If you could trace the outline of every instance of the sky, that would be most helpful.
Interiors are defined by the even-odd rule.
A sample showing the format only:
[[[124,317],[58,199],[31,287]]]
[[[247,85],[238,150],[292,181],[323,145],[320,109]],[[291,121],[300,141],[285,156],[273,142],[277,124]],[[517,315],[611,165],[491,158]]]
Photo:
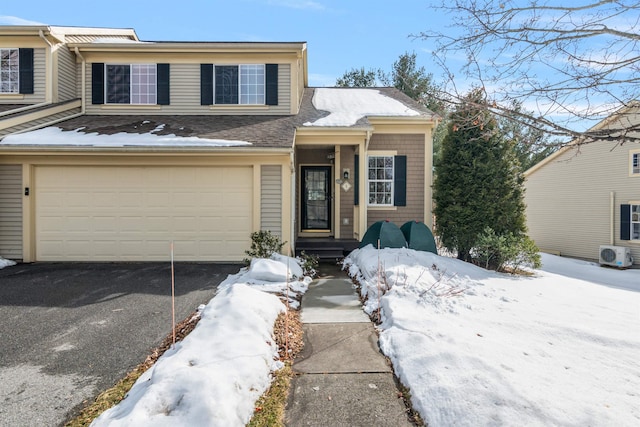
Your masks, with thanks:
[[[66,1],[54,3],[42,0],[32,0],[19,2],[4,2],[0,10],[0,25],[15,24],[40,24],[66,26],[122,27],[135,29],[140,39],[147,41],[244,41],[308,42],[309,86],[334,86],[336,79],[352,68],[380,68],[388,72],[399,56],[406,52],[416,52],[417,64],[436,76],[440,73],[430,62],[430,48],[426,42],[410,36],[447,21],[437,18],[435,9],[429,7],[433,0],[403,0],[394,2],[374,0],[231,0],[188,1],[159,0],[152,2],[142,0],[134,1],[113,0],[108,2]]]

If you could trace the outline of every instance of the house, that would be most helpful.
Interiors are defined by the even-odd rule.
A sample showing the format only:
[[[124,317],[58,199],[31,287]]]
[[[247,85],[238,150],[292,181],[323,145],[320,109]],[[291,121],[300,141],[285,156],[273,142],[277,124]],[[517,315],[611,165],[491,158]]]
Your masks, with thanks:
[[[599,245],[612,245],[630,248],[635,264],[640,264],[640,144],[636,141],[640,133],[637,129],[640,122],[640,104],[634,103],[620,110],[590,129],[607,136],[605,140],[580,145],[575,142],[558,151],[526,171],[525,195],[527,222],[530,236],[542,250],[568,256],[595,260],[599,259]],[[633,134],[635,139],[624,138],[629,135]]]
[[[309,88],[307,76],[307,44],[303,42],[142,42],[133,30],[42,26],[0,26],[0,257],[25,261],[147,261],[168,259],[170,242],[174,242],[176,260],[196,261],[239,261],[250,246],[250,232],[269,229],[287,243],[284,249],[289,252],[309,244],[342,251],[354,246],[371,223],[385,218],[399,223],[414,219],[431,225],[431,188],[432,134],[438,117],[395,89]]]

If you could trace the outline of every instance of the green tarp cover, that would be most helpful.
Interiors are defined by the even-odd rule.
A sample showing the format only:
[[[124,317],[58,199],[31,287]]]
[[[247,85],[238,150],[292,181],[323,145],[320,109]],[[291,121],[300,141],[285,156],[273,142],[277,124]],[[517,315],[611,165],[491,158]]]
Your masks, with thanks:
[[[404,235],[397,225],[389,221],[378,221],[369,227],[362,239],[359,247],[362,248],[371,243],[376,249],[378,246],[378,240],[380,240],[380,248],[398,248],[407,247],[407,244]]]
[[[437,250],[435,240],[431,231],[427,225],[421,222],[415,221],[409,221],[404,224],[400,228],[407,242],[410,249],[432,252],[432,253],[437,254]]]

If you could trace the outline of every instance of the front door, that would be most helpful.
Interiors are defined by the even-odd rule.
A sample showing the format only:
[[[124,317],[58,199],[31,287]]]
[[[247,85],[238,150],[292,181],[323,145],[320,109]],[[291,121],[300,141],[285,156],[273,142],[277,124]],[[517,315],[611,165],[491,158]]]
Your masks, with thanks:
[[[331,187],[330,183],[331,171],[331,166],[304,166],[301,168],[302,176],[302,196],[301,201],[302,229],[305,231],[329,231],[331,227]]]

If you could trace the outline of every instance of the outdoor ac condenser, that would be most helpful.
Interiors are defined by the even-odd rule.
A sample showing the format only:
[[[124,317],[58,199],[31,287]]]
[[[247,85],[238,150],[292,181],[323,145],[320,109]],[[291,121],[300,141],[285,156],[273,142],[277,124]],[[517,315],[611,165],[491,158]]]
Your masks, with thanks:
[[[633,262],[633,259],[631,255],[630,248],[610,245],[601,245],[599,249],[599,261],[600,265],[605,265],[623,268],[631,266]]]

